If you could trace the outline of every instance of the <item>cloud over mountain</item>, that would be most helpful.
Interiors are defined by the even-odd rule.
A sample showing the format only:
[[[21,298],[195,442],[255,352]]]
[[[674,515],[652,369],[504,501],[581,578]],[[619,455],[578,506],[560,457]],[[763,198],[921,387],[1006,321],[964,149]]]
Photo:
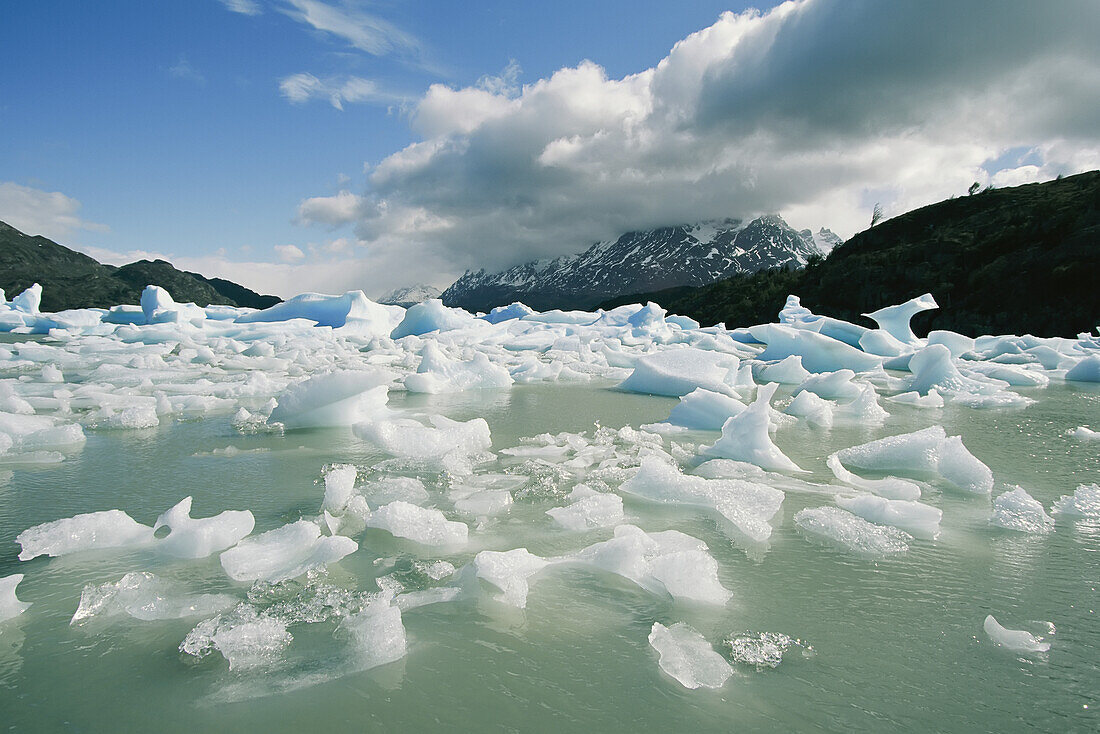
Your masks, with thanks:
[[[1100,166],[1100,52],[1091,31],[1100,26],[1100,5],[1083,0],[1041,4],[1017,0],[958,3],[944,1],[806,0],[786,3],[768,12],[725,13],[711,26],[682,39],[655,67],[620,79],[609,78],[601,66],[587,61],[524,85],[431,86],[410,113],[410,125],[422,139],[384,159],[371,170],[367,191],[307,199],[300,207],[298,220],[331,226],[352,220],[371,257],[391,259],[396,252],[441,266],[440,275],[469,267],[500,266],[578,251],[592,242],[630,229],[780,211],[796,226],[830,226],[846,236],[866,226],[873,203],[881,200],[888,214],[964,192],[971,182],[1023,182]],[[1004,159],[1012,150],[1027,155],[1026,163]]]

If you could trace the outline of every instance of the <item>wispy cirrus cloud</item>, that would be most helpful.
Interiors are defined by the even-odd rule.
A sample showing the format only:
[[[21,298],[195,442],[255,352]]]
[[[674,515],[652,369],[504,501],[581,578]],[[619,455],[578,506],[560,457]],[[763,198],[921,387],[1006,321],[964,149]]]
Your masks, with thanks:
[[[375,81],[355,76],[333,77],[320,78],[310,73],[298,73],[283,78],[279,83],[280,93],[292,103],[301,104],[317,99],[328,101],[335,109],[342,110],[345,103],[403,104],[408,98],[381,88]]]
[[[337,37],[355,48],[375,56],[394,54],[417,56],[421,51],[421,44],[417,38],[378,16],[363,9],[360,4],[345,0],[338,5],[314,0],[287,0],[282,10],[286,15],[323,33]]]
[[[256,0],[218,0],[229,10],[235,13],[252,16],[262,14],[262,8]]]

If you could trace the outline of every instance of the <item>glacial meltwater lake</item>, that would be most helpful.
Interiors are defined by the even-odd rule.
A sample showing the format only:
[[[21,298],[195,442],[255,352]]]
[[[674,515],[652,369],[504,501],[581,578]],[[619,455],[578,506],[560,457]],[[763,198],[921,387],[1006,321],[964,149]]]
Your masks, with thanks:
[[[322,572],[277,585],[238,583],[227,577],[216,554],[197,560],[173,559],[151,548],[104,550],[19,562],[15,536],[33,525],[116,507],[146,526],[185,496],[193,496],[193,517],[208,517],[227,509],[252,510],[256,534],[319,513],[326,464],[352,463],[363,481],[386,455],[345,428],[242,432],[225,414],[138,430],[88,430],[86,444],[55,465],[5,464],[0,483],[0,576],[26,574],[17,591],[30,610],[0,625],[0,729],[25,732],[402,731],[628,732],[831,731],[1095,731],[1100,728],[1100,519],[1059,517],[1052,532],[1031,534],[990,527],[991,497],[952,490],[932,479],[921,500],[944,511],[938,539],[912,539],[905,554],[873,558],[820,542],[799,529],[791,518],[803,508],[830,504],[839,487],[824,461],[833,451],[940,423],[994,472],[993,498],[1020,484],[1047,508],[1079,485],[1100,482],[1098,444],[1066,435],[1081,424],[1100,428],[1100,389],[1093,385],[1058,383],[1017,392],[1039,399],[1025,408],[976,409],[950,404],[937,410],[883,402],[892,414],[882,426],[814,428],[799,421],[776,432],[775,443],[808,473],[779,486],[786,494],[768,543],[750,548],[732,542],[713,510],[657,504],[624,493],[624,521],[649,532],[678,530],[705,542],[731,599],[723,605],[679,601],[596,567],[566,564],[531,576],[525,609],[500,602],[498,589],[476,581],[452,600],[404,609],[407,655],[359,673],[350,657],[340,607],[397,582],[405,592],[449,585],[479,551],[524,548],[542,557],[565,555],[612,537],[611,527],[572,532],[555,525],[544,511],[562,504],[577,480],[545,463],[538,469],[500,451],[538,434],[568,432],[596,439],[598,426],[614,429],[665,420],[678,400],[616,391],[612,380],[580,384],[534,384],[440,395],[391,392],[390,409],[488,421],[497,458],[477,472],[520,473],[513,505],[484,520],[457,514],[446,494],[453,476],[405,466],[429,488],[429,505],[470,524],[469,542],[458,550],[435,549],[372,528],[355,536],[360,548]],[[223,654],[187,655],[179,646],[204,617],[143,621],[124,613],[98,614],[70,625],[85,586],[114,583],[130,572],[149,572],[193,593],[222,594],[284,620],[292,640],[264,664],[230,667]],[[657,623],[690,625],[731,662],[735,673],[722,687],[688,690],[664,672],[647,637]],[[726,640],[774,632],[790,643],[776,667],[738,662]],[[1049,652],[1021,654],[993,644],[982,628],[989,613],[1007,628],[1028,630],[1052,643]],[[664,447],[690,468],[695,449],[714,442],[719,432],[692,431],[664,436]],[[427,561],[452,563],[455,577],[432,578]]]

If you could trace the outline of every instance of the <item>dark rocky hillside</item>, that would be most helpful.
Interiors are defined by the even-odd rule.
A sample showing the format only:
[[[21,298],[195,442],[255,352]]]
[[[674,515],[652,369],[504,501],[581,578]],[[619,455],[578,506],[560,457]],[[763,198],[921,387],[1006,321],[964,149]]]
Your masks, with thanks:
[[[179,270],[164,260],[144,260],[119,267],[101,264],[89,256],[72,250],[44,237],[27,235],[0,221],[0,284],[9,299],[36,282],[43,286],[42,310],[49,311],[138,303],[143,289],[150,283],[164,287],[180,302],[194,302],[201,306],[213,304],[265,308],[281,301],[278,297],[261,295],[233,282]]]
[[[930,291],[942,308],[915,316],[914,330],[949,329],[971,335],[1006,333],[1073,336],[1082,331],[1092,331],[1100,322],[1100,170],[1048,182],[993,190],[945,201],[903,214],[858,234],[837,248],[825,259],[813,258],[804,270],[772,270],[729,278],[701,288],[680,288],[623,297],[602,303],[603,307],[653,299],[670,310],[710,324],[724,321],[729,328],[774,321],[788,294],[800,295],[803,304],[815,312],[874,326],[860,315]]]

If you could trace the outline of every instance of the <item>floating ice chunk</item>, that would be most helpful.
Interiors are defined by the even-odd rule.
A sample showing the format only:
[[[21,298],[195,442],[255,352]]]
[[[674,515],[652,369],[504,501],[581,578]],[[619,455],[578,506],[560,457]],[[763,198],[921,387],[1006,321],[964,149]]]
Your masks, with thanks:
[[[1067,371],[1065,379],[1069,381],[1094,382],[1100,382],[1100,354],[1095,354],[1083,358]]]
[[[50,383],[64,383],[65,379],[61,369],[57,365],[51,364],[47,364],[43,366],[41,373],[43,382]]]
[[[915,353],[909,361],[909,367],[913,375],[909,388],[925,396],[934,387],[940,394],[957,395],[988,396],[1004,392],[1007,383],[989,378],[977,379],[965,376],[958,370],[947,347],[939,344],[935,344],[926,347]]]
[[[388,477],[364,485],[361,490],[364,496],[373,504],[377,506],[400,500],[413,504],[420,504],[428,500],[430,496],[422,482],[416,478],[408,477]]]
[[[778,315],[780,323],[794,328],[817,332],[854,347],[858,347],[860,338],[870,330],[864,327],[849,322],[814,314],[808,309],[802,306],[798,297],[793,295],[789,295],[785,305]]]
[[[528,579],[551,564],[548,560],[530,553],[526,548],[517,548],[505,552],[491,551],[481,551],[475,557],[473,563],[477,576],[499,589],[503,593],[497,598],[502,602],[520,608],[526,607],[529,584]]]
[[[993,511],[990,521],[991,525],[1017,531],[1031,533],[1045,533],[1053,529],[1055,520],[1046,513],[1042,504],[1033,498],[1022,488],[1018,486],[993,499]]]
[[[912,352],[912,347],[897,339],[888,332],[882,329],[874,329],[867,332],[860,337],[858,344],[859,348],[870,354],[886,357],[897,357]]]
[[[795,391],[796,396],[806,390],[826,399],[841,400],[851,400],[857,398],[861,392],[861,387],[851,382],[855,375],[851,369],[842,369],[834,372],[819,373],[808,377],[799,384]]]
[[[739,358],[733,355],[702,350],[690,347],[663,351],[641,358],[635,363],[634,370],[628,378],[618,385],[618,389],[638,393],[681,397],[699,388],[728,395],[732,395],[740,362]]]
[[[395,536],[408,539],[421,544],[439,546],[451,546],[464,545],[468,538],[468,526],[461,522],[447,520],[441,511],[436,509],[419,507],[399,500],[383,506],[371,514],[367,521],[368,527],[383,529]]]
[[[906,552],[911,535],[893,527],[875,525],[845,510],[834,507],[805,508],[795,515],[794,520],[799,527],[811,534],[844,547],[860,555],[874,557]]]
[[[720,654],[715,651],[702,635],[682,622],[668,627],[655,622],[648,637],[650,645],[659,653],[659,666],[667,674],[689,689],[722,687],[733,674],[731,666]]]
[[[1044,642],[1025,630],[1012,630],[1001,626],[992,615],[987,615],[983,624],[984,630],[992,642],[1015,652],[1027,653],[1044,652],[1048,651],[1051,647],[1050,643]]]
[[[76,624],[89,618],[125,614],[144,621],[214,615],[236,604],[234,597],[223,594],[207,594],[191,595],[186,593],[176,584],[159,578],[148,572],[127,573],[118,582],[110,582],[99,585],[87,584],[83,590],[78,608],[69,623]]]
[[[376,599],[369,602],[365,609],[344,619],[339,627],[349,638],[353,649],[357,668],[366,670],[390,663],[403,658],[407,652],[406,631],[402,622],[401,609],[388,599]]]
[[[920,312],[939,308],[931,293],[927,293],[901,304],[880,309],[871,313],[863,315],[875,321],[881,329],[885,331],[900,342],[909,345],[918,344],[919,340],[913,332],[910,326],[911,318]]]
[[[1082,484],[1077,487],[1073,495],[1063,495],[1051,506],[1054,514],[1072,517],[1100,517],[1100,484],[1094,484],[1088,485]]]
[[[159,426],[160,418],[154,406],[144,406],[138,405],[128,407],[119,412],[109,416],[106,420],[98,424],[98,427],[107,427],[117,429],[127,429],[132,430],[152,428]]]
[[[225,511],[214,517],[195,519],[190,518],[192,497],[188,496],[160,516],[153,527],[154,532],[164,526],[169,528],[169,534],[157,543],[159,549],[176,557],[193,559],[202,558],[231,547],[253,531],[255,521],[251,511]]]
[[[491,437],[488,424],[484,419],[478,418],[463,422],[455,421],[440,415],[434,415],[429,418],[432,425],[428,427],[412,419],[382,420],[358,423],[354,427],[355,434],[360,438],[375,444],[388,453],[399,457],[429,460],[444,460],[450,453],[467,456],[486,451],[491,445]]]
[[[1085,426],[1079,426],[1079,427],[1069,432],[1069,435],[1081,441],[1096,441],[1100,440],[1100,431],[1095,431]]]
[[[768,346],[757,358],[764,360],[778,360],[793,355],[802,356],[802,366],[810,372],[833,372],[843,369],[850,369],[858,373],[872,369],[882,364],[882,358],[865,352],[844,342],[817,332],[793,328],[778,324],[764,324],[748,328],[752,337]]]
[[[82,551],[147,545],[154,541],[153,528],[138,523],[121,510],[110,510],[83,514],[35,526],[24,531],[17,536],[16,541],[22,548],[18,558],[24,562],[43,554],[55,557]]]
[[[773,364],[765,366],[760,372],[759,378],[762,382],[769,383],[792,384],[797,385],[806,380],[811,375],[802,365],[802,358],[798,355],[791,355]]]
[[[492,324],[496,324],[505,321],[516,319],[521,319],[535,313],[535,311],[521,302],[514,302],[507,306],[501,306],[494,308],[486,315],[478,317]]]
[[[290,387],[277,398],[277,404],[271,414],[270,422],[281,423],[288,428],[331,427],[345,427],[373,418],[386,410],[390,373],[376,370],[364,371],[352,371],[344,370],[315,375]]]
[[[792,415],[804,419],[808,424],[824,428],[831,428],[833,424],[834,405],[816,394],[807,390],[796,394],[791,402],[784,411],[787,415]]]
[[[1004,382],[1011,386],[1028,387],[1046,387],[1049,383],[1049,377],[1041,372],[1011,365],[1004,364],[972,362],[963,372],[972,377],[985,377]]]
[[[888,477],[881,479],[867,479],[856,475],[846,469],[841,462],[837,452],[829,456],[826,463],[837,479],[856,488],[866,490],[884,498],[898,500],[915,500],[921,497],[921,487],[913,482],[895,477]]]
[[[336,328],[354,324],[358,330],[377,336],[388,335],[404,315],[404,309],[398,306],[392,306],[376,303],[367,298],[360,289],[339,296],[314,293],[304,293],[266,309],[241,315],[235,320],[239,323],[276,322],[303,319],[315,322],[319,326],[326,326]]]
[[[35,283],[12,299],[10,305],[12,309],[28,314],[39,314],[43,288],[40,284]]]
[[[882,424],[890,414],[879,405],[876,392],[871,385],[863,385],[859,390],[858,396],[852,401],[836,408],[833,412],[834,418],[863,426]]]
[[[624,516],[622,499],[618,495],[591,491],[578,496],[578,490],[585,485],[579,485],[569,496],[577,498],[567,506],[550,509],[546,513],[559,525],[567,530],[582,531],[615,525],[622,521]]]
[[[510,492],[506,490],[496,490],[458,491],[452,490],[450,495],[454,500],[455,509],[465,514],[483,518],[498,514],[513,504],[513,498]]]
[[[337,561],[357,550],[359,545],[352,539],[342,536],[321,536],[319,526],[307,520],[301,520],[241,541],[237,546],[221,554],[220,561],[223,568],[230,577],[237,581],[249,581],[260,580],[275,582],[293,579]]]
[[[739,414],[728,419],[722,428],[722,436],[712,445],[701,450],[704,455],[745,461],[773,471],[799,472],[803,471],[773,443],[769,435],[769,402],[778,385],[772,384],[760,387],[756,400]]]
[[[926,395],[922,396],[919,392],[913,391],[906,392],[887,397],[886,400],[902,404],[925,408],[942,408],[944,405],[944,401],[941,395],[937,392],[935,388],[931,388]]]
[[[341,513],[346,507],[354,492],[354,487],[357,476],[357,470],[355,466],[348,464],[336,464],[328,468],[324,474],[325,491],[321,509],[325,512],[334,513]]]
[[[287,629],[288,621],[258,613],[254,607],[242,603],[234,609],[201,622],[189,632],[180,646],[180,651],[201,658],[216,650],[228,661],[231,670],[268,667],[279,662],[283,650],[291,644],[293,637]]]
[[[436,394],[478,389],[506,388],[513,384],[513,379],[506,368],[492,363],[484,353],[478,352],[469,360],[459,361],[447,357],[435,342],[425,342],[421,352],[421,361],[416,373],[406,377],[404,381],[405,387],[412,392]]]
[[[958,357],[973,350],[975,345],[975,340],[959,333],[945,330],[934,330],[928,333],[926,343],[930,345],[935,344],[941,344],[949,349],[953,357]]]
[[[746,407],[744,403],[734,397],[702,388],[698,388],[681,397],[679,402],[672,410],[665,422],[672,425],[699,430],[720,430],[727,419],[741,413]]]
[[[942,518],[942,510],[913,500],[890,499],[872,494],[862,494],[851,497],[837,496],[836,503],[839,507],[874,523],[894,526],[919,538],[934,539],[939,536],[940,529],[939,524]]]
[[[755,666],[758,671],[768,668],[773,669],[778,667],[782,661],[783,657],[792,646],[805,647],[804,655],[813,649],[805,646],[801,642],[781,633],[762,632],[764,633],[749,633],[731,637],[723,641],[730,649],[730,656],[733,661],[738,663]]]
[[[153,285],[147,285],[140,296],[140,304],[146,323],[154,323],[155,316],[160,312],[175,310],[177,304],[166,289]]]
[[[770,537],[772,530],[769,522],[777,513],[784,499],[782,491],[766,485],[741,479],[713,479],[681,474],[678,468],[657,457],[648,456],[643,458],[636,474],[620,486],[621,491],[657,502],[694,505],[715,509],[749,540],[755,542],[764,542]]]
[[[971,492],[987,494],[992,490],[993,476],[988,467],[969,452],[962,443],[960,436],[948,437],[942,426],[933,426],[916,432],[888,437],[839,451],[838,456],[843,463],[872,471],[899,471],[911,473],[931,473],[938,474],[953,485]]]
[[[430,299],[409,308],[400,322],[391,332],[390,337],[395,340],[410,335],[420,335],[432,332],[442,332],[476,326],[486,326],[485,322],[477,319],[470,313],[462,309],[445,307],[440,299]]]
[[[16,595],[16,587],[24,579],[24,574],[13,574],[0,579],[0,622],[13,618],[24,612],[31,604],[19,600]]]
[[[615,528],[615,536],[610,540],[594,544],[560,560],[587,564],[624,577],[651,592],[666,591],[671,597],[720,605],[725,604],[732,594],[721,585],[717,575],[718,566],[702,541],[677,531],[666,531],[649,534],[632,525],[620,525]]]

